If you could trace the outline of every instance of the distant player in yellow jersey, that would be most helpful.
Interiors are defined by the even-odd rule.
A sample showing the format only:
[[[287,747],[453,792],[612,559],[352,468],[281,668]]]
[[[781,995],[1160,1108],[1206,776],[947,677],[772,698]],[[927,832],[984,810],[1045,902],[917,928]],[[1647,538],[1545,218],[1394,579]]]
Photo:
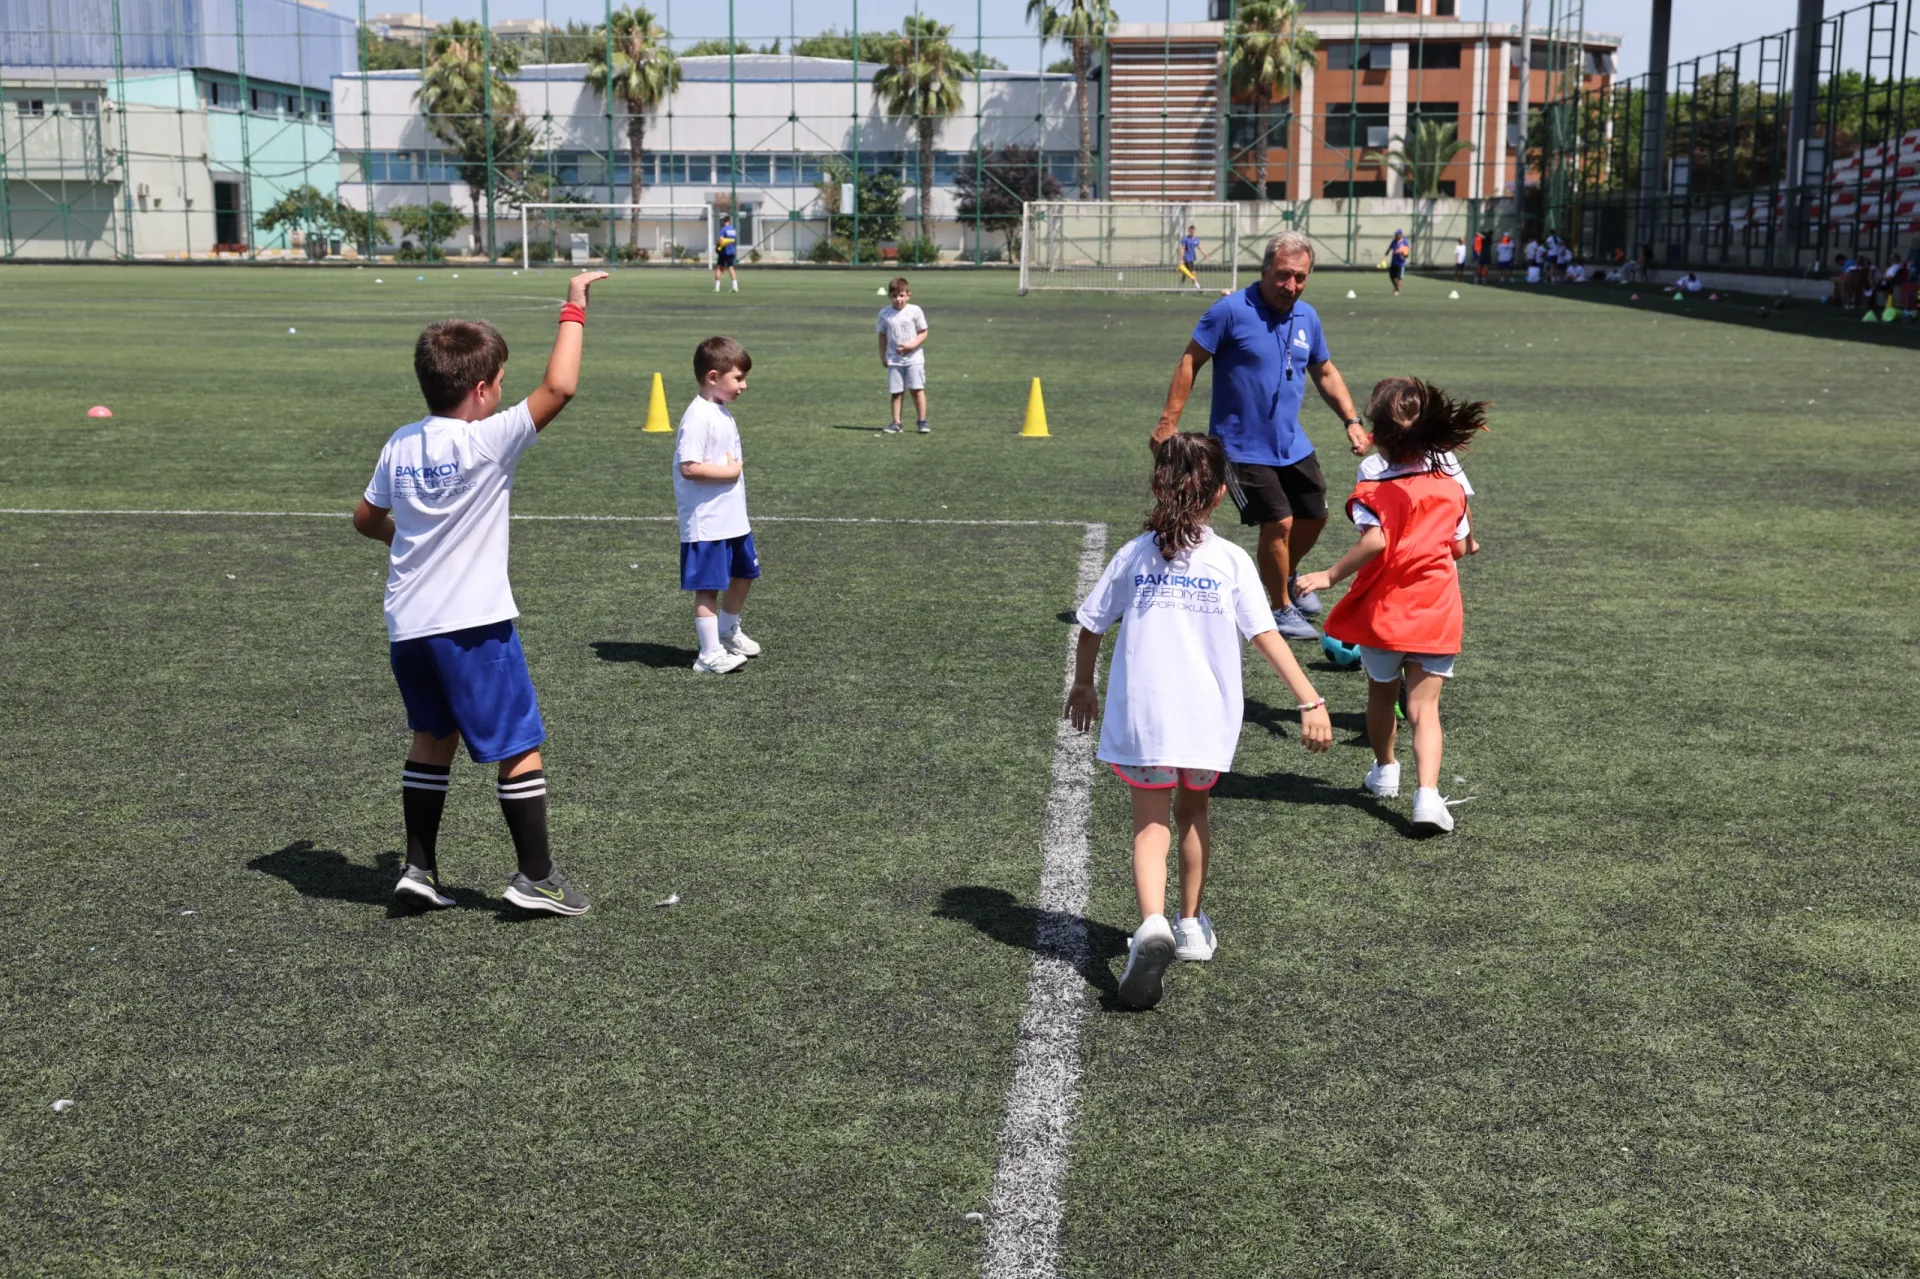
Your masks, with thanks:
[[[1180,254],[1179,267],[1180,274],[1192,283],[1196,290],[1201,288],[1195,269],[1200,258],[1206,256],[1201,248],[1201,242],[1196,233],[1196,226],[1189,225],[1184,236],[1177,242]]]
[[[720,292],[723,271],[732,279],[732,291],[738,292],[739,288],[736,268],[737,230],[730,214],[724,214],[716,236],[714,266],[714,291]]]

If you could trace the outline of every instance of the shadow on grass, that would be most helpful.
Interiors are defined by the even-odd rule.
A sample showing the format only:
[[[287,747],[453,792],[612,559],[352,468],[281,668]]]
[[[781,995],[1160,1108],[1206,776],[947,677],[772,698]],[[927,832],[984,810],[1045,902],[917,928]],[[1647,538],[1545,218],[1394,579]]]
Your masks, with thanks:
[[[694,649],[648,642],[597,641],[590,644],[601,661],[624,663],[635,663],[658,669],[689,669],[698,656]]]
[[[253,858],[248,867],[283,880],[303,896],[360,905],[385,907],[389,918],[407,918],[428,913],[431,908],[396,899],[392,890],[404,866],[399,852],[378,853],[372,866],[355,863],[338,851],[318,848],[311,840],[296,840],[276,851]],[[455,899],[458,908],[483,910],[495,913],[501,922],[522,922],[535,917],[471,888],[443,887],[442,891]]]
[[[1298,735],[1299,715],[1296,711],[1282,709],[1254,699],[1246,699],[1245,704],[1245,719],[1271,732],[1273,736],[1284,739]],[[1330,712],[1330,722],[1336,730],[1346,730],[1354,735],[1344,744],[1365,746],[1369,744],[1364,712]]]
[[[1352,807],[1374,817],[1408,838],[1424,838],[1415,831],[1409,816],[1356,786],[1351,788],[1328,785],[1306,776],[1282,772],[1259,775],[1233,772],[1222,775],[1212,792],[1215,797],[1281,803]]]
[[[828,429],[843,431],[859,431],[871,434],[884,434],[882,427],[874,426],[864,426],[848,424],[831,424]],[[908,430],[900,433],[910,433]]]
[[[1118,980],[1111,967],[1113,959],[1126,955],[1129,933],[1105,924],[1021,903],[1007,890],[974,885],[944,889],[934,917],[964,921],[1001,944],[1031,951],[1072,964],[1085,981],[1102,992],[1102,1004],[1117,1008]]]
[[[1673,285],[1620,286],[1607,284],[1543,286],[1505,286],[1556,299],[1809,337],[1912,349],[1920,346],[1920,326],[1907,323],[1865,323],[1860,312],[1843,312],[1812,299],[1793,298],[1781,308],[1777,289],[1769,289],[1769,277],[1753,277],[1753,290],[1718,290],[1721,301],[1707,302],[1705,294],[1693,295],[1678,303],[1672,301]],[[1637,290],[1640,300],[1632,300]]]

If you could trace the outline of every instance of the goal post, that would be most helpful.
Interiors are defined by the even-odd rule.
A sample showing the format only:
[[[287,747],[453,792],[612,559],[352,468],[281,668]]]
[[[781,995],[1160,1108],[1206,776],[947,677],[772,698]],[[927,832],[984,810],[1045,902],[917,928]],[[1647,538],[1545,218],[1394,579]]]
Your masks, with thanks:
[[[1181,270],[1182,240],[1190,226],[1200,243],[1195,272],[1200,290],[1238,287],[1238,206],[1229,202],[1103,201],[1025,201],[1021,222],[1019,287],[1021,294],[1036,290],[1081,290],[1123,292],[1164,292],[1197,287]]]
[[[536,233],[551,237],[554,262],[565,262],[570,255],[573,235],[587,235],[587,244],[604,254],[609,246],[624,241],[636,213],[640,223],[640,247],[663,260],[697,261],[711,267],[715,258],[715,225],[713,206],[699,203],[624,203],[536,202],[519,205],[521,230],[520,253],[523,269],[531,269],[531,246]],[[675,246],[695,256],[672,258]]]

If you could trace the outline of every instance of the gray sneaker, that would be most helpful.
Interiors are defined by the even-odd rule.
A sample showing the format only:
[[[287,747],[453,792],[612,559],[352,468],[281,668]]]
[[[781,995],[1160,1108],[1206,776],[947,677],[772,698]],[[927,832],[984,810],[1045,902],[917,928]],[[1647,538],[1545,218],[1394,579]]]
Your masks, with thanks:
[[[892,422],[882,427],[883,433],[894,434],[901,433],[903,429],[902,425],[897,422]]]
[[[434,908],[448,908],[457,904],[455,900],[441,891],[433,874],[416,866],[408,866],[393,889],[396,900],[408,900]]]
[[[1285,639],[1317,642],[1320,638],[1320,634],[1302,614],[1298,608],[1290,604],[1283,608],[1273,610],[1272,615],[1278,631]]]
[[[583,914],[591,907],[589,899],[572,886],[557,865],[544,880],[534,881],[516,870],[503,896],[508,902],[523,909],[572,916]]]
[[[921,434],[927,434],[931,432],[931,428],[929,422],[924,419],[920,419],[917,425],[917,432]]]
[[[1302,592],[1297,587],[1297,574],[1288,579],[1288,591],[1291,602],[1300,613],[1306,616],[1319,616],[1323,611],[1322,603],[1316,592]]]

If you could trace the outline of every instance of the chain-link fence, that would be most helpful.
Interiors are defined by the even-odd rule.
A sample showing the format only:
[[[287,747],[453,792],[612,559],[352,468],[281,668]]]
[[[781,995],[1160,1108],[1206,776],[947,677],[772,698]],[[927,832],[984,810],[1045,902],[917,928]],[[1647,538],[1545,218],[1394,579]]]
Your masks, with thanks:
[[[1920,243],[1920,79],[1913,74],[1913,0],[1874,0],[1826,18],[1816,32],[1785,31],[1671,63],[1664,75],[1620,81],[1604,94],[1559,93],[1533,123],[1531,140],[1546,180],[1534,209],[1546,222],[1566,229],[1591,258],[1650,255],[1657,265],[1800,273],[1831,270],[1834,258],[1885,263]],[[1796,66],[1811,89],[1796,108]]]

